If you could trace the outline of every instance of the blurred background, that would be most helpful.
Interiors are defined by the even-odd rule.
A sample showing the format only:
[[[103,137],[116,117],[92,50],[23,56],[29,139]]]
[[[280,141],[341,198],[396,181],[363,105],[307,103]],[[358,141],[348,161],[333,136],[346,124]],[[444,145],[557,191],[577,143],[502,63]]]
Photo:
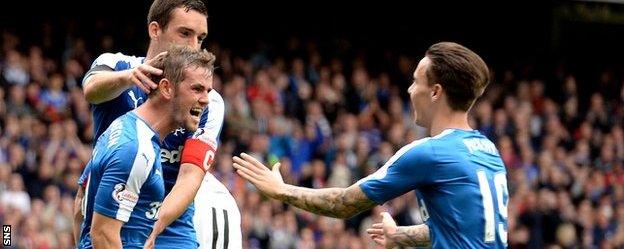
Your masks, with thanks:
[[[213,173],[229,188],[241,208],[244,248],[373,248],[373,242],[362,233],[388,209],[400,225],[422,223],[413,192],[348,220],[320,217],[264,198],[232,171],[231,156],[246,151],[270,163],[280,160],[286,182],[307,187],[346,187],[379,168],[400,147],[426,134],[412,122],[406,91],[417,63],[431,44],[441,41],[455,41],[476,51],[490,65],[494,80],[471,112],[470,123],[496,144],[507,167],[509,190],[509,248],[624,248],[624,100],[623,73],[624,1],[525,1],[497,3],[447,2],[426,3],[397,1],[363,3],[320,0],[299,2],[256,2],[208,1],[209,35],[203,46],[217,55],[216,88],[226,100],[226,120]],[[141,56],[147,49],[146,17],[151,1],[131,1],[3,3],[0,13],[0,224],[12,224],[14,248],[72,248],[71,213],[78,177],[91,154],[93,121],[81,89],[81,79],[99,53],[112,52]]]

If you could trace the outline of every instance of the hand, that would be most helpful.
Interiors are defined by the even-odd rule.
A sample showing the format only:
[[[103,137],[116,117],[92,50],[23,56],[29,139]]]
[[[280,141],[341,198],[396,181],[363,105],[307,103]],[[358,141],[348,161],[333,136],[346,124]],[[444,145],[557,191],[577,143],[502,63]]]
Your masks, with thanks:
[[[263,193],[269,197],[274,198],[280,194],[284,182],[279,171],[280,162],[274,164],[271,170],[253,157],[245,153],[241,153],[241,157],[233,156],[233,166],[238,174],[250,182]]]
[[[155,242],[155,238],[151,233],[150,235],[146,241],[143,248],[146,249],[154,249]]]
[[[396,247],[396,243],[393,241],[392,236],[396,233],[397,229],[397,225],[388,212],[382,212],[382,222],[373,224],[371,228],[366,231],[376,244],[382,248],[392,248]]]
[[[148,93],[153,89],[155,89],[159,86],[151,80],[150,75],[163,75],[163,70],[153,67],[156,61],[161,61],[168,52],[161,52],[153,58],[145,61],[145,62],[137,67],[130,70],[128,72],[129,81],[133,82],[137,86],[145,92]]]

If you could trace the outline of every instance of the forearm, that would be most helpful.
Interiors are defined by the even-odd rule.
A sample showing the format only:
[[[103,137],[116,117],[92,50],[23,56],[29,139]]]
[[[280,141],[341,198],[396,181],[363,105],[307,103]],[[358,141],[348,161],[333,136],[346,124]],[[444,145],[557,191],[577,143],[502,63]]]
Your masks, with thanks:
[[[84,85],[84,93],[87,101],[92,104],[99,104],[113,99],[119,96],[124,91],[128,89],[133,83],[128,75],[129,71],[120,71],[116,72],[112,71],[100,72],[89,76],[88,81]]]
[[[75,244],[78,245],[79,243],[81,231],[81,226],[83,221],[83,217],[81,209],[83,200],[84,192],[82,187],[79,187],[79,189],[75,199],[73,210],[74,217],[73,224],[73,233]]]
[[[193,200],[197,193],[203,179],[204,173],[199,167],[192,164],[185,163],[180,166],[180,171],[176,182],[171,191],[164,200],[158,212],[158,219],[155,223],[152,233],[153,237],[159,235],[165,228],[179,217],[186,210]]]
[[[93,214],[90,233],[93,247],[94,249],[103,248],[107,248],[122,249],[122,244],[120,234],[121,228],[125,222],[99,214],[96,210]]]
[[[397,227],[396,233],[389,235],[390,239],[394,241],[396,245],[403,246],[412,246],[423,247],[430,246],[430,242],[429,229],[425,223],[420,225],[406,226],[401,226]]]
[[[285,184],[284,192],[276,197],[277,199],[307,211],[318,214],[338,218],[349,218],[363,211],[370,209],[376,205],[374,202],[367,198],[357,185],[353,185],[348,188],[335,188],[313,189],[294,186]]]
[[[97,233],[93,233],[91,237],[92,241],[93,249],[123,249],[121,239],[119,235],[119,231],[118,230],[116,235],[106,231],[102,231]]]

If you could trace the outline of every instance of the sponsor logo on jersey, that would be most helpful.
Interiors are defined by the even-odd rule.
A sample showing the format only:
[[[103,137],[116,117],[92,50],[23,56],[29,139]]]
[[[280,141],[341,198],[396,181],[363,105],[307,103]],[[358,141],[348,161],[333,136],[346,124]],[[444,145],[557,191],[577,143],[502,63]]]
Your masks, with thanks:
[[[174,164],[172,163],[175,163],[180,162],[181,152],[184,146],[179,146],[177,150],[169,150],[162,148],[161,149],[160,153],[161,163],[166,163],[166,162]]]
[[[115,185],[113,192],[112,191],[112,196],[115,201],[121,204],[129,205],[130,204],[135,204],[138,202],[139,196],[138,194],[134,193],[126,188],[126,184],[122,183],[118,183],[120,184]]]

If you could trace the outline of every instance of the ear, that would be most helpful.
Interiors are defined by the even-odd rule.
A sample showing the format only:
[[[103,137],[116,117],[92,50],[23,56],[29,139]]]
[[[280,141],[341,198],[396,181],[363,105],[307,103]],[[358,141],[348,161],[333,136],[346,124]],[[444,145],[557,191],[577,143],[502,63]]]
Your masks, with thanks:
[[[158,90],[161,96],[166,99],[169,100],[173,98],[174,94],[174,87],[173,83],[166,78],[163,78],[158,84]]]
[[[155,21],[153,21],[148,24],[148,32],[150,39],[157,39],[161,32],[161,28],[159,24]]]
[[[432,101],[436,101],[440,99],[442,96],[443,89],[441,85],[439,84],[434,84],[431,88],[431,97]]]

